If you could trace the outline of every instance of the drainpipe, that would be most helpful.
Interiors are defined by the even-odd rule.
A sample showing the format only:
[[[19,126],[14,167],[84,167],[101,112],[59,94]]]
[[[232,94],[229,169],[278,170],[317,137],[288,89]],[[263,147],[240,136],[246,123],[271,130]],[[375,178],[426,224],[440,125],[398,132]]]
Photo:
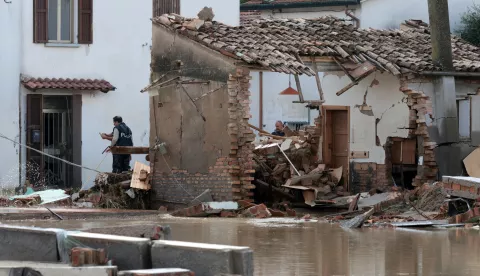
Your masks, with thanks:
[[[346,8],[345,13],[346,15],[351,18],[354,22],[354,24],[355,28],[359,28],[360,26],[360,19],[357,17],[351,12],[347,9]]]
[[[437,76],[434,82],[435,98],[435,126],[433,133],[437,138],[437,144],[449,144],[459,142],[459,133],[456,98],[455,77],[451,76]],[[442,68],[444,72],[451,72],[455,71],[453,65],[450,25],[449,18],[448,0],[428,0],[428,8],[429,12],[432,54],[433,63]],[[461,163],[455,148],[448,146],[438,148],[435,152],[441,175],[455,175],[459,173],[456,171],[457,163]]]

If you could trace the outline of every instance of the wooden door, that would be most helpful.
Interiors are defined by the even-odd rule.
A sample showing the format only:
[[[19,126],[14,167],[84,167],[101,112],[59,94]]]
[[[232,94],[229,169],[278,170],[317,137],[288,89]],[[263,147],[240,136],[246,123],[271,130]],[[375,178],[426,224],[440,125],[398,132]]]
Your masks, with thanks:
[[[26,124],[27,128],[27,145],[36,150],[27,149],[27,153],[26,176],[32,185],[43,185],[44,177],[44,156],[37,151],[43,152],[43,143],[44,139],[43,128],[43,96],[40,94],[27,94],[27,120]]]
[[[342,178],[345,189],[348,189],[349,154],[349,111],[348,107],[336,106],[323,106],[323,114],[325,114],[324,143],[323,147],[324,151],[323,156],[324,163],[331,168],[343,167],[343,174]]]
[[[348,111],[344,110],[335,110],[331,112],[332,116],[332,167],[337,168],[341,166],[343,167],[343,178],[346,180],[348,176],[349,158],[348,153],[349,146]]]

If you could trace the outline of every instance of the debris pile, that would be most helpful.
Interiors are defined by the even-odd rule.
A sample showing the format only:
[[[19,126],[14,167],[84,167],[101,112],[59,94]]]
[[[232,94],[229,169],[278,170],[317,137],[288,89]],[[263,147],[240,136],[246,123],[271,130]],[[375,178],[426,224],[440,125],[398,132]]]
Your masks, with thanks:
[[[312,206],[316,204],[315,201],[330,200],[336,197],[350,195],[340,183],[342,178],[343,168],[327,169],[325,165],[318,162],[320,136],[321,132],[319,126],[307,126],[303,129],[298,131],[290,131],[287,126],[284,130],[286,137],[280,137],[261,132],[261,136],[266,136],[269,138],[263,140],[255,147],[254,154],[255,165],[256,174],[255,174],[257,186],[268,187],[272,186],[273,192],[277,194],[277,199],[287,198],[291,200],[302,201],[302,196],[305,203]]]
[[[178,210],[172,213],[173,216],[184,217],[221,217],[230,218],[234,217],[253,218],[285,217],[296,217],[296,212],[292,209],[286,203],[278,205],[278,209],[270,208],[263,204],[256,204],[242,200],[235,202],[206,202],[196,203],[192,202],[189,207]]]
[[[86,191],[81,191],[75,199],[75,204],[80,207],[94,207],[112,209],[147,209],[149,206],[150,190],[131,188],[133,172],[119,174],[111,173],[98,173],[94,182],[95,184],[92,188]]]

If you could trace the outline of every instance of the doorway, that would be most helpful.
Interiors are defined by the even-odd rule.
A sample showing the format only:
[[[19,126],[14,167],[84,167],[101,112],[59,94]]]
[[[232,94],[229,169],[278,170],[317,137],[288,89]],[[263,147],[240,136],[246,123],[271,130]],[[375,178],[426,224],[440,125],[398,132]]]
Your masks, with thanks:
[[[27,163],[26,172],[27,178],[35,187],[42,186],[56,188],[64,188],[75,187],[81,184],[81,172],[76,168],[62,161],[66,161],[81,164],[81,160],[76,156],[81,150],[81,141],[75,138],[81,129],[81,123],[77,124],[80,118],[79,113],[81,109],[81,96],[77,95],[49,95],[33,94],[27,96],[27,144],[44,154],[31,150],[27,150]]]
[[[324,163],[331,168],[336,168],[343,167],[342,180],[344,188],[348,191],[349,161],[349,151],[350,123],[350,111],[348,106],[322,106],[322,112],[324,119],[324,130],[323,157]]]

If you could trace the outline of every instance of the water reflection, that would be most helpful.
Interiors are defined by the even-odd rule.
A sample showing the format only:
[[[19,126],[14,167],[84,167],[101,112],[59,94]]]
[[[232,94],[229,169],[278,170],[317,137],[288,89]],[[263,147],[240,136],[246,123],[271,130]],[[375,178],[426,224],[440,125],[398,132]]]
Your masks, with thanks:
[[[441,230],[433,231],[390,229],[367,229],[346,231],[337,226],[323,223],[305,223],[301,224],[291,221],[270,222],[262,220],[208,219],[160,219],[158,223],[171,225],[172,231],[172,238],[177,240],[248,246],[255,250],[255,275],[407,275],[480,275],[480,230]],[[139,221],[63,221],[55,223],[55,227],[60,227],[79,230],[95,227],[146,223]],[[39,222],[29,222],[23,224],[52,227],[51,223]]]

